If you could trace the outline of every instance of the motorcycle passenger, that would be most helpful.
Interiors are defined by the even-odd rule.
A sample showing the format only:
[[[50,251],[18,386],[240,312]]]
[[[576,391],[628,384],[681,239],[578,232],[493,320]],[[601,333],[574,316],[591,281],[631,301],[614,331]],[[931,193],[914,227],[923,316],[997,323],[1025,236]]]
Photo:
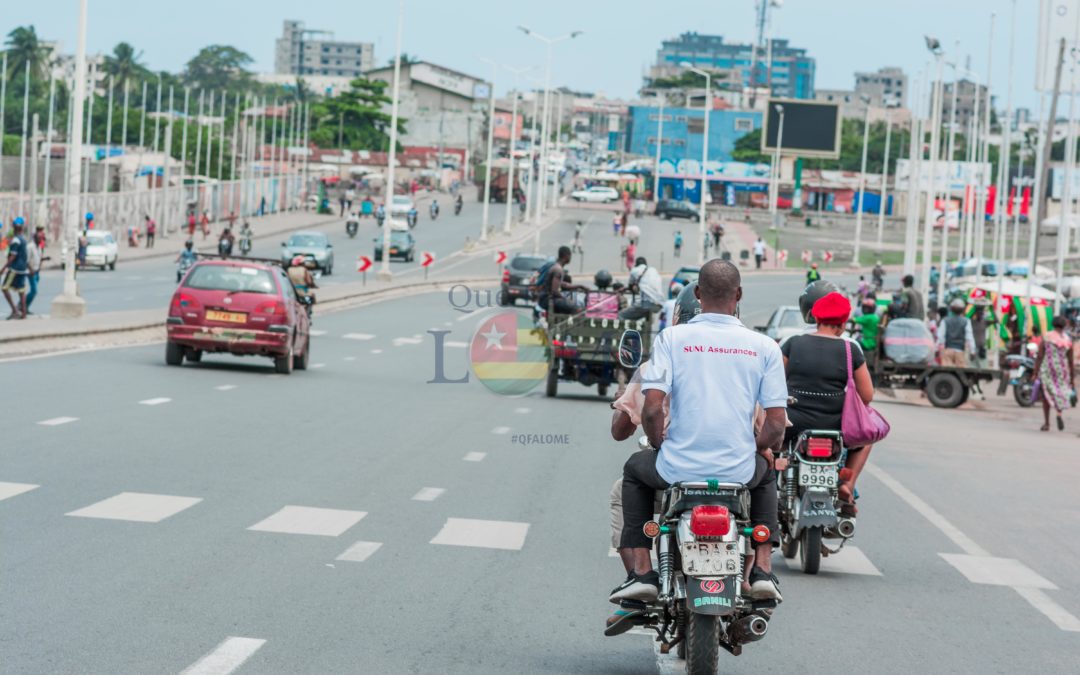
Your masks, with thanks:
[[[314,296],[313,289],[319,288],[315,283],[314,278],[310,270],[307,266],[305,256],[301,255],[297,255],[293,257],[287,270],[287,275],[300,296],[305,298],[310,297],[314,302]],[[310,315],[310,305],[308,305],[308,310]]]
[[[251,245],[253,234],[250,225],[246,219],[245,219],[242,225],[239,233],[240,239],[240,245],[241,251],[245,253],[251,250]]]
[[[562,245],[558,250],[557,260],[538,276],[538,305],[549,312],[569,314],[577,313],[581,309],[566,292],[585,289],[581,286],[573,285],[569,280],[569,275],[565,272],[565,268],[570,262],[572,257],[571,248]]]
[[[822,294],[823,285],[811,284],[798,301],[807,323],[817,323],[815,332],[790,337],[781,348],[789,393],[797,401],[787,410],[791,425],[785,435],[785,448],[805,430],[839,430],[848,378],[846,346],[851,348],[851,364],[857,393],[866,405],[872,401],[874,393],[872,379],[863,354],[857,343],[843,338],[844,328],[851,314],[851,302],[836,290]],[[857,514],[854,502],[855,484],[868,458],[872,446],[847,449],[847,456],[838,489],[842,514],[849,517]]]
[[[652,315],[660,311],[664,300],[661,281],[659,273],[655,268],[650,267],[644,257],[636,257],[635,265],[630,272],[629,289],[637,291],[638,297],[634,303],[620,312],[619,318],[627,320],[651,319]]]
[[[594,283],[598,292],[588,294],[587,298],[585,315],[590,318],[617,319],[621,308],[620,303],[621,297],[618,292],[609,292],[608,289],[612,286],[613,278],[610,272],[604,268],[594,274]]]
[[[611,592],[609,601],[638,600],[649,602],[657,599],[660,580],[650,561],[651,540],[642,532],[643,525],[652,517],[656,490],[666,489],[673,482],[714,480],[745,484],[751,495],[751,522],[769,527],[772,541],[755,546],[755,561],[748,578],[753,599],[781,599],[777,580],[771,569],[771,546],[778,542],[776,478],[771,448],[782,440],[788,394],[779,347],[769,338],[746,328],[735,316],[742,294],[739,268],[727,261],[712,259],[703,266],[694,293],[701,304],[701,314],[658,335],[653,344],[649,380],[642,384],[645,400],[642,413],[643,428],[653,448],[634,453],[624,465],[622,496],[623,523],[619,554],[633,566],[626,580]],[[758,403],[764,410],[765,420],[755,440],[753,420]],[[670,395],[670,421],[665,432],[665,401]]]
[[[948,366],[967,367],[967,354],[975,355],[976,347],[971,320],[965,316],[966,302],[960,298],[956,298],[950,303],[948,316],[938,324],[936,345],[940,351],[941,365]]]

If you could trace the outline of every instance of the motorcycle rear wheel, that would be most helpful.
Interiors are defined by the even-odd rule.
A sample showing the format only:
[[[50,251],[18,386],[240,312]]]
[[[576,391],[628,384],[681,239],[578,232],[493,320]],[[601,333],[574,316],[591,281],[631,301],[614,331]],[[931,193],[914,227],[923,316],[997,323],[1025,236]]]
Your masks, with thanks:
[[[1030,407],[1034,405],[1035,401],[1033,394],[1033,385],[1030,376],[1026,375],[1021,381],[1013,386],[1014,399],[1020,407]]]
[[[799,540],[782,531],[781,532],[781,551],[783,556],[787,559],[793,559],[799,551]]]
[[[719,637],[720,617],[714,615],[696,614],[688,610],[686,638],[686,672],[690,675],[714,675],[718,672],[719,658]]]
[[[799,543],[801,568],[804,573],[812,575],[817,574],[820,568],[822,536],[822,527],[811,527],[802,529]]]

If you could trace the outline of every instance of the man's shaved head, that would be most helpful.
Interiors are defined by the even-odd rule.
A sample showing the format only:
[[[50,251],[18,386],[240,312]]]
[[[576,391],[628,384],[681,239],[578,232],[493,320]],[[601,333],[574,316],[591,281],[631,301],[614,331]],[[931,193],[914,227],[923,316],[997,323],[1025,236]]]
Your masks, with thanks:
[[[711,259],[701,268],[698,283],[700,298],[703,302],[728,303],[737,300],[737,294],[741,284],[741,275],[737,267],[730,262],[719,259]]]

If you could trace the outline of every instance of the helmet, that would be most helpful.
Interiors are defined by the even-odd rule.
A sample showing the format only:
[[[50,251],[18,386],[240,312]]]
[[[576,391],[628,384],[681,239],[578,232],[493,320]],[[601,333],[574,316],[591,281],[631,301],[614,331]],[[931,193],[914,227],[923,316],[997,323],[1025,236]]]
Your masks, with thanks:
[[[964,300],[960,298],[955,298],[949,303],[949,308],[954,311],[959,313],[964,311],[966,307],[966,304]]]
[[[305,266],[305,257],[302,255],[297,255],[292,258],[291,262],[291,266]]]
[[[817,323],[811,313],[813,305],[820,299],[831,292],[837,292],[840,290],[833,282],[825,280],[818,280],[808,285],[800,296],[798,302],[800,311],[805,322],[811,324]]]
[[[812,269],[817,269],[818,267],[817,263],[812,263],[811,266]]]
[[[678,281],[673,281],[669,288],[669,298],[677,298],[678,296],[685,287],[683,283]]]
[[[20,226],[24,224],[25,223],[24,219],[20,216],[18,216],[14,218],[13,223],[14,226]]]
[[[86,218],[87,220],[91,220],[95,217],[94,216],[92,212],[87,212],[86,214]]]
[[[676,297],[674,309],[672,315],[672,325],[688,323],[691,319],[701,313],[701,305],[695,293],[697,283],[695,280],[685,287]]]
[[[607,269],[602,269],[597,271],[594,277],[594,282],[597,289],[603,290],[611,286],[613,279],[612,275]]]

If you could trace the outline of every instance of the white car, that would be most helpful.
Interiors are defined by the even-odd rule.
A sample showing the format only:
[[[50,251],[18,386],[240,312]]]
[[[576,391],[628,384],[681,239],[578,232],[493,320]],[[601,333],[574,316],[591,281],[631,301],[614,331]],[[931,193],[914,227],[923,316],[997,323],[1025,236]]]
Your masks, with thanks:
[[[571,198],[579,202],[602,203],[606,203],[618,201],[619,197],[619,193],[614,188],[601,186],[596,186],[583,190],[578,190],[571,193]]]
[[[775,310],[766,325],[757,327],[757,331],[765,333],[770,338],[780,343],[795,335],[801,335],[815,328],[812,324],[808,324],[804,321],[798,306],[782,306]]]
[[[406,216],[414,207],[413,201],[410,197],[402,195],[395,195],[392,200],[390,207],[390,216]]]
[[[95,266],[105,269],[115,270],[118,257],[118,245],[116,240],[110,232],[95,230],[90,230],[85,235],[88,242],[84,267]],[[67,245],[62,247],[62,259],[67,260]]]

